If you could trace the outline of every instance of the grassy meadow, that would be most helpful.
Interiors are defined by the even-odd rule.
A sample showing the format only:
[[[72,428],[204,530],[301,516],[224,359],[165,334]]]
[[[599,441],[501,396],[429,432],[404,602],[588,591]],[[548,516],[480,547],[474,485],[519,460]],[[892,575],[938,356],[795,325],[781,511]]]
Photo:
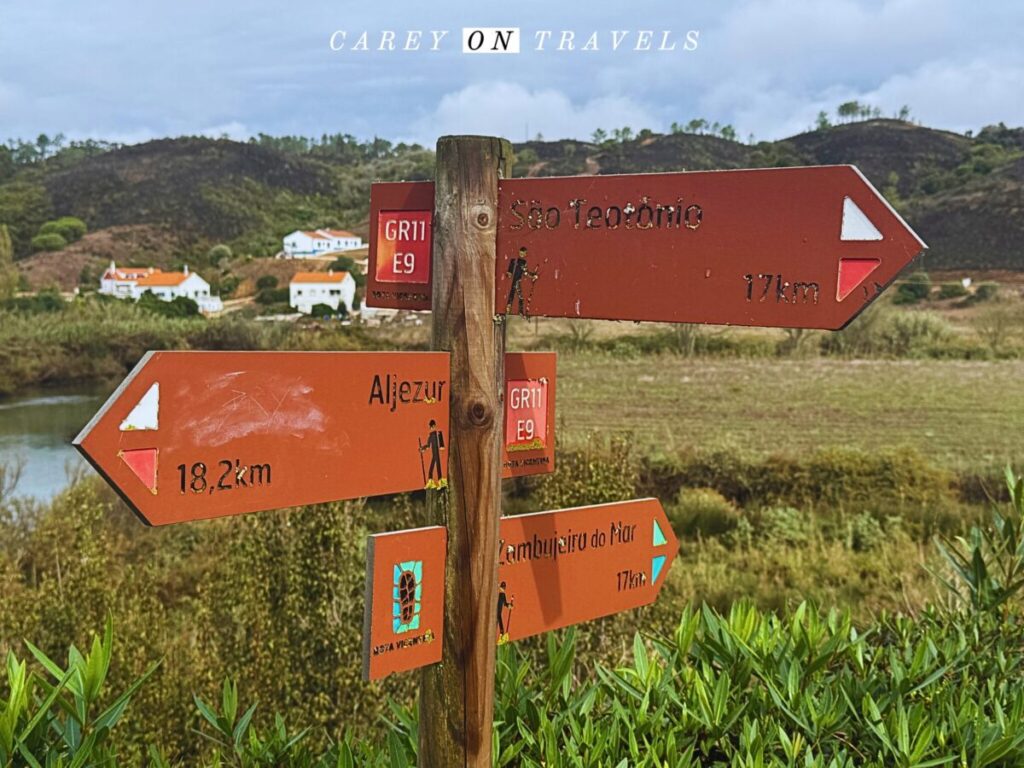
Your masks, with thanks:
[[[617,359],[589,354],[567,354],[559,359],[558,424],[566,441],[577,442],[593,431],[627,433],[640,452],[676,452],[683,449],[734,447],[758,455],[782,453],[799,455],[823,447],[843,446],[868,451],[912,448],[938,464],[958,470],[980,470],[1020,460],[1024,454],[1024,361],[844,360],[825,358],[795,359],[716,359],[663,356],[653,365],[649,359]]]
[[[979,688],[994,666],[1023,668],[1019,594],[989,600],[1017,578],[1011,547],[977,544],[995,569],[958,598],[942,582],[966,578],[935,544],[966,534],[1009,498],[1000,476],[1007,465],[1024,466],[1024,322],[1016,314],[1024,303],[1011,295],[1000,306],[1008,326],[987,338],[985,308],[881,308],[839,335],[732,329],[697,329],[513,319],[508,348],[559,350],[557,473],[505,484],[507,514],[655,495],[661,500],[683,546],[656,604],[504,650],[499,678],[501,765],[748,765],[866,765],[913,765],[944,757],[955,741],[966,765],[1024,765],[1024,743],[993,714],[998,707],[1024,708],[1024,695]],[[370,686],[359,679],[365,537],[425,521],[422,493],[334,504],[158,529],[144,529],[98,479],[80,481],[47,506],[17,499],[0,471],[0,652],[26,659],[25,639],[62,664],[70,642],[82,648],[112,619],[117,645],[105,684],[119,692],[156,665],[114,733],[120,765],[177,766],[208,765],[409,765],[414,757],[416,675],[398,675]],[[57,309],[0,310],[0,391],[74,379],[115,382],[146,349],[417,349],[426,347],[427,328],[158,318],[132,306],[81,300]],[[231,745],[232,731],[197,708],[192,695],[230,710],[222,685],[227,677],[242,702],[257,703],[249,746]],[[897,734],[904,716],[945,736],[922,738],[916,763],[862,711],[869,695]],[[961,689],[956,719],[946,710],[900,710],[920,703],[915,692],[941,698]],[[634,754],[622,713],[630,711],[661,762]],[[331,757],[318,762],[286,745],[305,727],[304,747]],[[614,740],[600,753],[597,736],[580,736],[583,722]],[[973,758],[990,747],[1013,757],[987,763]],[[973,742],[966,734],[981,722],[987,741]],[[979,639],[972,642],[960,629],[975,620]],[[703,685],[718,703],[702,712]],[[811,722],[827,708],[834,727]],[[841,685],[854,704],[832,700]],[[250,758],[258,731],[263,758]],[[515,741],[525,728],[536,741]],[[678,730],[657,726],[667,716]]]

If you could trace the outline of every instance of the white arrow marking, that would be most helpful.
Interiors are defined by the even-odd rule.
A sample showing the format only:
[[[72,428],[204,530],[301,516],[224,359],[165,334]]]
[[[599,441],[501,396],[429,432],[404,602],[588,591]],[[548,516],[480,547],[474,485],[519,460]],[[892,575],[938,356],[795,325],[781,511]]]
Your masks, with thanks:
[[[884,239],[882,234],[850,197],[845,197],[843,203],[842,225],[840,239],[844,241],[875,241]]]
[[[159,394],[159,382],[153,384],[132,410],[120,426],[120,431],[147,430],[158,430]]]

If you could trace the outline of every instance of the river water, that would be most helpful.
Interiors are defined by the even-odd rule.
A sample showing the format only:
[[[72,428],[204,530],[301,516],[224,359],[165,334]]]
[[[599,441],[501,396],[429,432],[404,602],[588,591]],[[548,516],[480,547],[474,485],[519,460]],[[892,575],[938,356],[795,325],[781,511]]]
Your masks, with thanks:
[[[69,477],[76,471],[93,472],[71,445],[71,441],[101,406],[109,393],[109,387],[86,387],[53,388],[28,392],[9,398],[0,398],[0,465],[23,461],[23,470],[14,495],[34,497],[42,501],[49,500],[67,486]]]

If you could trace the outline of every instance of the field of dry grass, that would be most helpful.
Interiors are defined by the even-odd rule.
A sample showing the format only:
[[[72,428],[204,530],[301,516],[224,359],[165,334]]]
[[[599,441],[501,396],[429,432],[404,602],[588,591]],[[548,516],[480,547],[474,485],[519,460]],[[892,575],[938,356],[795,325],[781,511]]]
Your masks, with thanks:
[[[911,447],[936,462],[954,469],[993,468],[1011,461],[1020,466],[1024,457],[1024,361],[984,362],[949,361],[808,359],[804,360],[687,358],[665,355],[653,359],[622,359],[590,354],[562,354],[559,361],[557,422],[563,438],[572,442],[596,430],[606,433],[628,433],[644,452],[699,447],[734,446],[756,454],[783,453],[797,455],[816,448],[849,447],[870,450]]]

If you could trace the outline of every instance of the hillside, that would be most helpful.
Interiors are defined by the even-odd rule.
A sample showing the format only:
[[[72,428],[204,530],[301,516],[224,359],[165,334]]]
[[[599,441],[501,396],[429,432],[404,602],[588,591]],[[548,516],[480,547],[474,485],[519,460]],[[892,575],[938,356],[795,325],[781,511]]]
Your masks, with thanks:
[[[365,235],[370,181],[430,178],[433,153],[416,146],[392,145],[380,139],[361,144],[346,136],[340,144],[263,136],[247,143],[201,138],[167,139],[75,157],[59,155],[9,173],[0,184],[0,222],[8,223],[23,270],[35,284],[38,275],[75,274],[112,258],[126,263],[150,259],[166,263],[188,260],[201,266],[203,256],[213,244],[226,243],[238,254],[269,257],[279,249],[281,235],[300,227],[341,226]],[[928,269],[1024,269],[1024,130],[997,126],[970,137],[893,120],[871,120],[804,133],[784,140],[746,144],[709,135],[687,133],[649,134],[626,141],[533,141],[517,144],[516,174],[533,176],[622,173],[844,163],[856,164],[929,242]],[[83,218],[93,234],[62,253],[33,255],[30,240],[44,221],[63,214]],[[164,238],[159,247],[152,247],[153,237]]]

